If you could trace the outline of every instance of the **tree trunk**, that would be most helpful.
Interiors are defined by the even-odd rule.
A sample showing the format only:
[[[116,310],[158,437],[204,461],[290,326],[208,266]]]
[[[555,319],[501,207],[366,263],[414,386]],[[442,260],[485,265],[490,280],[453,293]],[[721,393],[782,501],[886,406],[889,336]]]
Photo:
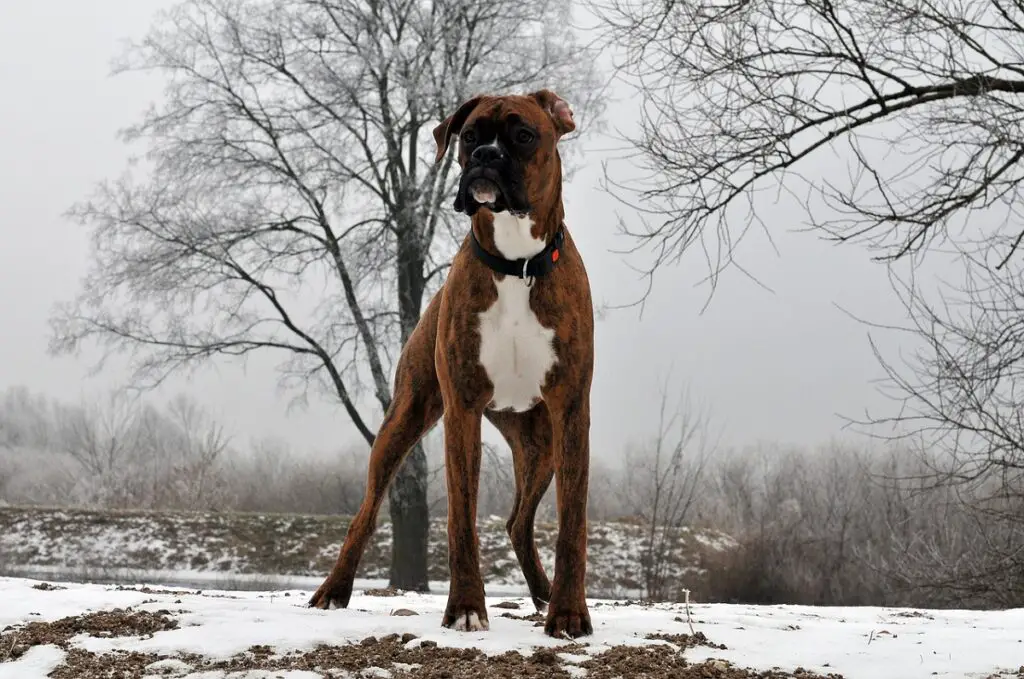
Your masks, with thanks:
[[[389,489],[389,506],[392,524],[392,555],[389,578],[389,586],[409,591],[428,592],[428,542],[430,517],[427,495],[427,464],[425,452],[421,443],[416,443]]]
[[[412,591],[429,592],[428,574],[429,505],[427,492],[428,476],[426,455],[422,443],[417,443],[399,470],[389,490],[389,507],[392,524],[392,554],[389,585],[395,588]],[[424,276],[425,250],[419,241],[419,234],[413,223],[407,222],[398,240],[398,294],[402,344],[406,343],[419,321],[425,285]],[[404,197],[410,213],[417,202],[414,195]]]

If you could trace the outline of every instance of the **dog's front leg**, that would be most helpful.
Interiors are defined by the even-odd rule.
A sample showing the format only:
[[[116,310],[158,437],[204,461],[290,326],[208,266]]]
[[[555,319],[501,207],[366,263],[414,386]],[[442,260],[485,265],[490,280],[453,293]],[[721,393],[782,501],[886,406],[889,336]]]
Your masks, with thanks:
[[[448,501],[448,527],[450,582],[449,598],[442,624],[450,628],[466,631],[486,630],[489,626],[485,605],[484,592],[479,563],[479,547],[476,526],[477,501],[481,460],[481,427],[482,413],[450,404],[444,415],[445,452]]]
[[[589,454],[590,406],[586,397],[576,396],[552,411],[553,451],[559,528],[555,551],[555,566],[545,631],[550,636],[576,638],[593,632],[585,596]]]

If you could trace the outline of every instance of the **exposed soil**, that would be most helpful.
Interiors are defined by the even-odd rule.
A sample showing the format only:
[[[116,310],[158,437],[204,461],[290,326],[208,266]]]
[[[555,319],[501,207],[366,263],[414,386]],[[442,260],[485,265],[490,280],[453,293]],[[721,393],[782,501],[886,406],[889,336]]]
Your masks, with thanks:
[[[155,632],[178,628],[178,621],[170,616],[170,612],[166,610],[154,611],[134,611],[129,608],[97,612],[76,616],[70,616],[51,622],[32,622],[22,625],[8,627],[0,632],[0,661],[17,659],[33,646],[51,644],[67,648],[67,640],[82,633],[95,637],[151,636]]]
[[[649,640],[661,640],[672,644],[678,647],[682,650],[698,646],[705,646],[722,650],[728,649],[724,644],[717,644],[707,639],[703,632],[697,632],[693,635],[681,634],[674,634],[664,633],[648,634],[645,638]]]
[[[165,655],[121,651],[98,655],[69,645],[69,638],[84,633],[93,636],[144,636],[178,627],[178,623],[164,610],[154,612],[118,609],[60,619],[51,623],[33,622],[0,632],[0,661],[17,659],[33,645],[54,644],[66,650],[66,660],[50,676],[56,679],[71,679],[77,677],[122,677],[152,675],[179,676],[188,672],[270,670],[306,670],[328,677],[359,674],[371,668],[386,669],[392,679],[508,679],[512,677],[569,679],[574,676],[567,668],[574,666],[585,669],[587,679],[669,679],[843,679],[839,674],[820,675],[809,672],[753,671],[717,659],[695,664],[686,661],[684,650],[699,645],[721,648],[702,635],[652,635],[647,638],[669,642],[644,646],[618,646],[588,659],[583,653],[586,644],[575,643],[540,649],[529,655],[511,652],[489,657],[479,650],[445,648],[428,641],[406,647],[418,638],[412,634],[369,637],[357,643],[334,646],[321,645],[310,651],[279,654],[269,646],[255,646],[228,660],[212,661],[193,655]]]
[[[50,583],[44,582],[33,585],[33,589],[44,591],[51,591],[66,590],[67,588],[63,586],[55,585]]]
[[[400,596],[403,592],[392,587],[388,587],[384,588],[371,588],[364,591],[364,594],[368,596],[383,597],[393,597]]]

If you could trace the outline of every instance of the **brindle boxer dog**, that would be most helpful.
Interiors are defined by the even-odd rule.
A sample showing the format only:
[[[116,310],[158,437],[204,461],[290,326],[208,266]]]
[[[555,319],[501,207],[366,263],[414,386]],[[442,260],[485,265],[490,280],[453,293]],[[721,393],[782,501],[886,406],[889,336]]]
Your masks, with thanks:
[[[347,607],[355,574],[388,486],[412,446],[443,416],[447,480],[450,590],[442,625],[459,630],[488,630],[476,522],[483,417],[493,423],[512,448],[515,474],[515,499],[507,529],[537,610],[547,609],[545,630],[548,635],[577,637],[593,632],[585,597],[590,410],[589,399],[593,368],[593,310],[587,272],[563,218],[561,159],[556,143],[576,126],[569,105],[552,91],[543,90],[527,95],[473,97],[434,129],[438,163],[445,157],[451,136],[458,136],[458,159],[462,172],[453,208],[471,217],[471,229],[453,261],[446,282],[430,303],[399,357],[392,401],[371,450],[366,495],[348,530],[335,567],[308,604],[320,608]],[[536,550],[533,525],[537,506],[555,476],[559,526],[553,582],[549,582]]]

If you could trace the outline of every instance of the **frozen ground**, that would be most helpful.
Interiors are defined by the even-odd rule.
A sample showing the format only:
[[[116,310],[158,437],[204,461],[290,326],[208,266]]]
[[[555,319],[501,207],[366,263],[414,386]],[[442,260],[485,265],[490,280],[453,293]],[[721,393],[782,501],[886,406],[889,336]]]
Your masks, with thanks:
[[[333,565],[348,525],[348,517],[245,513],[160,512],[0,507],[0,574],[25,577],[64,578],[81,581],[122,581],[126,579],[169,582],[169,573],[188,574],[183,586],[216,578],[224,588],[233,588],[224,581],[238,579],[238,586],[246,586],[245,580],[265,581],[264,590],[284,585],[299,588],[308,587],[303,578],[316,579],[315,587]],[[591,522],[588,540],[588,591],[616,597],[639,596],[641,584],[638,577],[646,534],[644,526],[634,522]],[[669,577],[696,589],[707,559],[735,547],[734,540],[717,531],[684,528],[673,537],[666,557]],[[481,565],[486,582],[520,588],[526,586],[506,532],[504,517],[482,517],[479,526]],[[360,578],[387,579],[390,565],[391,525],[385,522],[378,527],[360,561]],[[448,580],[446,522],[442,517],[431,521],[429,579],[444,583]],[[549,571],[553,568],[556,525],[539,521],[534,529],[542,562]]]
[[[461,633],[440,628],[444,595],[373,596],[357,592],[348,610],[322,611],[304,608],[310,591],[258,592],[176,590],[89,584],[44,585],[34,580],[0,577],[0,679],[106,676],[114,666],[125,676],[180,677],[191,679],[266,679],[446,677],[688,677],[755,677],[741,668],[782,671],[769,677],[800,676],[799,667],[822,676],[836,674],[851,679],[876,679],[1024,677],[1024,610],[992,612],[859,608],[766,607],[692,604],[693,628],[713,644],[686,647],[689,628],[683,606],[645,606],[621,602],[593,601],[590,607],[596,634],[577,643],[546,638],[531,616],[533,611],[526,599],[493,597],[488,600],[489,632]]]

